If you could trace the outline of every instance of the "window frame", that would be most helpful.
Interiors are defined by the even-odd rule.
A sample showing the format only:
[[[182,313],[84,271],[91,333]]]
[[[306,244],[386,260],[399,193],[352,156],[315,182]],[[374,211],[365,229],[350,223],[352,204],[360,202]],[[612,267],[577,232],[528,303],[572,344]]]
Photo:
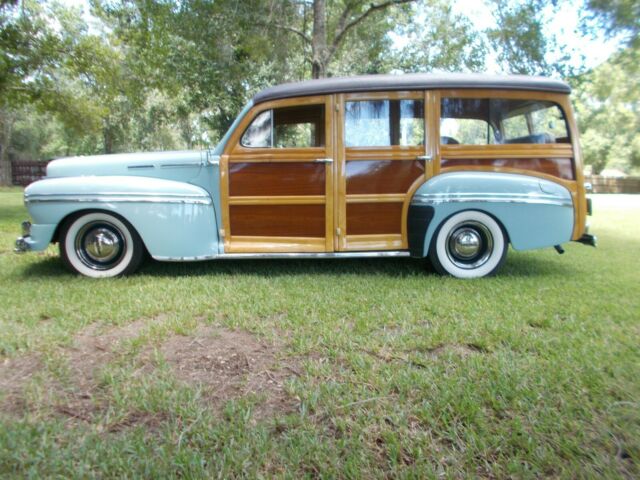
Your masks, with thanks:
[[[237,154],[241,153],[261,155],[277,155],[278,152],[285,153],[307,152],[321,154],[326,150],[328,145],[332,145],[331,130],[332,122],[331,105],[333,104],[331,95],[318,95],[314,96],[299,97],[280,99],[257,104],[252,107],[234,131],[225,149],[225,154]],[[273,147],[249,147],[242,144],[242,138],[247,130],[259,115],[266,111],[275,109],[302,106],[307,106],[310,105],[322,105],[324,109],[324,146],[310,147],[285,147],[281,148]],[[274,115],[271,114],[272,127]]]
[[[514,145],[526,146],[535,145],[535,143],[509,143],[505,137],[505,130],[504,125],[506,120],[520,116],[524,117],[529,137],[536,134],[534,131],[534,123],[531,110],[521,113],[514,109],[515,114],[501,119],[498,123],[494,124],[495,119],[491,118],[491,109],[490,105],[491,101],[500,100],[527,100],[535,102],[542,102],[550,104],[547,108],[551,108],[555,106],[561,114],[565,129],[566,137],[555,137],[558,138],[566,138],[567,142],[561,142],[543,143],[543,145],[572,144],[573,135],[571,131],[569,122],[566,111],[558,101],[545,98],[539,98],[538,95],[524,96],[522,92],[516,92],[522,94],[517,96],[510,95],[512,91],[507,92],[503,91],[496,92],[492,90],[493,95],[488,95],[486,90],[484,94],[476,95],[460,95],[461,92],[454,96],[443,90],[440,92],[439,107],[438,138],[441,138],[441,133],[442,121],[448,119],[455,119],[455,117],[442,117],[442,102],[447,99],[482,100],[488,101],[489,114],[488,118],[473,118],[471,119],[481,121],[487,124],[487,129],[491,129],[494,138],[498,132],[503,141],[502,143],[489,143],[491,142],[477,144],[465,143],[453,144],[456,145],[477,147],[484,146]],[[524,92],[524,93],[538,94],[547,96],[542,92]],[[445,144],[441,143],[441,145],[453,145],[451,144]],[[540,132],[543,134],[548,132]]]
[[[568,94],[525,90],[497,89],[437,89],[434,98],[434,118],[439,119],[436,123],[436,139],[440,139],[440,108],[442,98],[450,97],[457,98],[493,98],[541,100],[553,102],[560,107],[565,119],[569,136],[569,143],[535,144],[498,144],[484,145],[442,144],[438,141],[436,148],[437,152],[434,161],[435,165],[434,170],[440,173],[477,170],[534,175],[559,183],[570,189],[584,177],[579,167],[582,163],[578,140],[579,136],[572,108]],[[572,159],[573,174],[574,180],[565,179],[536,170],[524,170],[517,168],[495,166],[491,167],[457,166],[442,166],[443,159],[454,160],[485,159],[500,159],[503,158],[528,159],[549,159],[568,158]]]

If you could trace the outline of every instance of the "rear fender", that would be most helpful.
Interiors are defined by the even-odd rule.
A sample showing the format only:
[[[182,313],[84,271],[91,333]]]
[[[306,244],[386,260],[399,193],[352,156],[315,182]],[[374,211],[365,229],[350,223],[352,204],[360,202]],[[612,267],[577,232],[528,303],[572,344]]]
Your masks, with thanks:
[[[455,213],[465,210],[478,210],[492,216],[502,225],[514,249],[523,250],[547,247],[561,244],[571,240],[574,221],[574,211],[571,193],[563,186],[551,181],[531,176],[517,174],[486,172],[454,172],[439,175],[430,179],[415,192],[410,205],[407,219],[409,246],[412,256],[421,257],[427,256],[432,238],[442,222]]]

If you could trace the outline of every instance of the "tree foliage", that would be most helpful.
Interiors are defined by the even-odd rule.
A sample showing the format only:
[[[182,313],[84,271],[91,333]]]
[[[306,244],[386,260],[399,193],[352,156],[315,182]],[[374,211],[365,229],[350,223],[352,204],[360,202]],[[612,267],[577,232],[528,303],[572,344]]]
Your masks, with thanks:
[[[592,166],[596,174],[606,167],[613,167],[630,172],[640,170],[640,51],[636,48],[629,47],[600,66],[575,80],[576,88],[575,102],[581,133],[581,141],[585,163]]]
[[[0,7],[0,183],[8,183],[8,155],[45,159],[63,155],[105,153],[135,150],[161,150],[212,145],[220,138],[244,103],[260,89],[279,83],[323,76],[420,71],[483,71],[491,54],[504,72],[572,76],[572,72],[562,58],[563,44],[549,33],[544,12],[557,7],[557,0],[484,0],[493,10],[496,26],[481,32],[470,17],[444,0],[196,0],[181,2],[174,0],[89,0],[96,22],[90,28],[80,10],[46,0],[1,1]],[[594,133],[608,112],[599,110],[600,101],[622,106],[622,92],[607,99],[595,94],[616,75],[631,68],[621,60],[611,63],[608,75],[595,72],[576,80],[581,96],[581,124],[585,129],[587,159],[591,161],[612,146]],[[611,35],[627,35],[629,48],[637,48],[638,1],[620,0],[609,2],[586,0],[587,14]],[[607,162],[622,157],[630,166],[636,153],[607,153]],[[637,141],[628,137],[625,146]],[[550,51],[556,60],[549,61]]]
[[[640,2],[636,0],[586,0],[587,16],[598,23],[608,36],[624,35],[628,44],[636,47],[640,47],[639,33],[640,33]]]

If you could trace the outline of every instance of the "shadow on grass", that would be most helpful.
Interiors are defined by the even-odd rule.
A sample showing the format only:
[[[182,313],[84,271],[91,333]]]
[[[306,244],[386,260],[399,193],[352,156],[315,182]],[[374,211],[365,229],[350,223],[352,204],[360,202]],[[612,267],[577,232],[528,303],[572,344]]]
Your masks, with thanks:
[[[380,275],[392,278],[402,278],[422,275],[431,278],[439,277],[426,259],[400,258],[365,258],[363,259],[302,259],[290,260],[286,259],[214,260],[199,262],[160,262],[149,259],[142,267],[137,275],[149,277],[220,276],[241,276],[250,275],[262,277],[300,276],[307,275],[337,276],[348,275]],[[580,270],[567,258],[554,258],[531,254],[524,254],[511,251],[498,277],[517,277],[521,278],[563,275],[568,276],[580,274]],[[47,277],[52,278],[71,277],[75,275],[67,270],[57,256],[37,260],[25,267],[23,273],[25,277]]]

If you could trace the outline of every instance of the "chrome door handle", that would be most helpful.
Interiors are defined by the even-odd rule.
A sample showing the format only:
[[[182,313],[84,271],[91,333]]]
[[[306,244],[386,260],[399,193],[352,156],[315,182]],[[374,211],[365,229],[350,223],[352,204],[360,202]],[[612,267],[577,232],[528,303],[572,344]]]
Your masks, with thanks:
[[[333,163],[333,159],[331,158],[320,158],[315,160],[316,163]]]
[[[422,155],[417,157],[417,160],[429,162],[431,162],[433,159],[432,155]]]

